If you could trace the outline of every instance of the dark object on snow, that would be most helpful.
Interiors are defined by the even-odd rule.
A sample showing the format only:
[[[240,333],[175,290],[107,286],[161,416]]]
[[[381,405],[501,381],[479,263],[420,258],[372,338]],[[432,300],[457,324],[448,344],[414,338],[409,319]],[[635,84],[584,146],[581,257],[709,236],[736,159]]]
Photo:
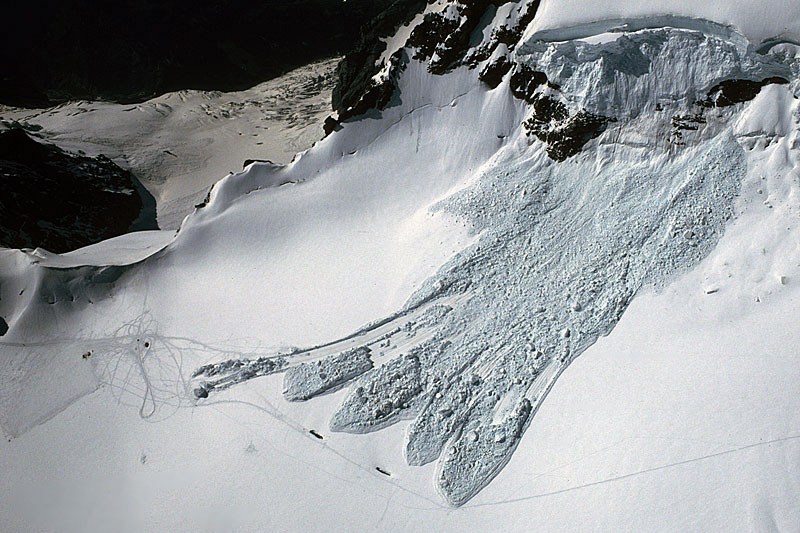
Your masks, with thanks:
[[[0,131],[0,246],[12,248],[30,248],[41,247],[53,252],[66,252],[132,231],[158,229],[155,216],[155,200],[129,171],[124,170],[102,155],[94,158],[72,154],[51,145],[38,142],[20,128]]]
[[[706,121],[701,112],[693,115],[688,114],[686,115],[675,115],[672,119],[672,125],[677,130],[683,130],[694,131],[698,130],[700,124],[705,124]]]
[[[6,334],[9,328],[8,324],[7,323],[3,317],[0,317],[0,336],[2,336]]]

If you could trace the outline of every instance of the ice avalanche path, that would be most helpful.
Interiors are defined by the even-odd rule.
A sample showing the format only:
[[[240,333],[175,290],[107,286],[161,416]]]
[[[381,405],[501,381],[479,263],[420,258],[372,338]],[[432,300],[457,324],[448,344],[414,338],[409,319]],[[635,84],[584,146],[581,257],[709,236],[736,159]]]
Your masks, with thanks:
[[[783,194],[770,196],[770,208],[796,216],[800,174],[797,47],[787,42],[758,52],[736,31],[694,19],[689,27],[597,26],[598,34],[521,31],[515,44],[491,42],[500,25],[524,19],[527,3],[492,7],[471,48],[489,50],[440,75],[429,72],[445,48],[426,57],[410,47],[397,51],[393,69],[382,70],[375,82],[391,79],[399,88],[383,110],[345,121],[340,129],[287,165],[256,164],[217,183],[202,206],[186,218],[173,242],[140,243],[141,254],[113,264],[54,257],[38,252],[2,251],[0,312],[9,328],[2,340],[7,365],[0,377],[0,424],[13,437],[45,421],[103,384],[146,417],[160,420],[181,409],[218,406],[256,378],[282,372],[286,400],[305,401],[349,387],[328,421],[332,432],[369,433],[408,419],[403,448],[408,465],[436,463],[435,485],[449,505],[462,505],[490,482],[507,463],[555,381],[574,359],[613,329],[637,293],[648,287],[662,288],[709,256],[735,217],[748,215],[744,201],[766,174],[786,177]],[[477,78],[490,65],[504,65],[495,88]],[[458,19],[452,4],[433,3],[427,9]],[[272,413],[296,428],[277,405],[267,406]]]

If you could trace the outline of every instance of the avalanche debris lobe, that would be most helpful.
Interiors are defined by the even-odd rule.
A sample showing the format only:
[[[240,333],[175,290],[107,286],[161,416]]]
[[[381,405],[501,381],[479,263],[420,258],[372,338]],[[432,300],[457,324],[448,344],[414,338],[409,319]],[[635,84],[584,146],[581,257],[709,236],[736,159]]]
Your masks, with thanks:
[[[610,332],[637,291],[645,285],[662,285],[675,273],[696,264],[714,245],[732,211],[732,202],[744,172],[743,151],[731,136],[724,134],[657,166],[642,162],[623,169],[607,167],[591,180],[585,178],[592,173],[592,163],[531,169],[525,161],[513,168],[498,168],[484,176],[479,183],[443,203],[440,208],[473,218],[476,227],[484,230],[478,243],[456,256],[418,290],[396,317],[404,325],[380,336],[367,329],[358,333],[364,345],[335,356],[289,368],[284,388],[287,399],[304,401],[360,375],[331,418],[330,431],[364,433],[377,430],[410,417],[404,452],[409,465],[422,465],[438,460],[436,487],[451,505],[462,505],[484,487],[508,462],[533,414],[562,370],[600,336]],[[402,335],[411,340],[404,352],[374,369],[368,358],[368,345]],[[214,373],[236,366],[235,372],[219,380],[227,386],[257,376],[237,371],[247,362],[237,361],[214,367]],[[204,367],[195,374],[215,375]],[[432,327],[433,335],[420,335],[416,334]],[[531,192],[523,196],[514,193],[524,188]],[[204,394],[220,386],[200,388]],[[597,199],[594,203],[583,202],[585,196]],[[693,238],[684,237],[689,227]]]
[[[377,430],[403,418],[412,418],[406,437],[405,452],[409,465],[422,465],[438,459],[437,487],[451,505],[461,505],[486,485],[508,461],[531,417],[560,372],[599,337],[610,332],[637,291],[645,285],[664,283],[672,274],[699,262],[719,238],[744,171],[743,151],[731,137],[724,134],[700,148],[690,150],[657,169],[643,162],[625,169],[607,168],[588,181],[593,168],[587,164],[531,169],[524,164],[485,175],[480,183],[447,200],[440,208],[474,218],[473,224],[484,230],[478,243],[453,258],[411,298],[404,311],[414,333],[422,304],[459,299],[449,312],[437,318],[433,334],[411,343],[406,353],[362,375],[331,418],[330,430],[359,433]],[[684,228],[692,228],[694,238],[684,239]],[[513,193],[524,187],[532,192],[522,197]],[[586,204],[585,197],[597,198],[597,203]]]
[[[207,398],[210,392],[226,389],[236,384],[280,371],[286,366],[287,362],[284,357],[261,357],[254,360],[240,359],[234,359],[205,365],[199,368],[192,374],[192,378],[204,378],[193,391],[196,399]]]
[[[290,401],[302,401],[334,389],[346,383],[373,368],[373,364],[370,356],[371,350],[366,347],[361,347],[319,360],[298,365],[289,368],[284,376],[283,396]]]
[[[132,231],[158,229],[155,217],[155,200],[131,173],[121,168],[102,155],[94,158],[68,153],[52,145],[37,141],[21,128],[13,125],[10,129],[0,130],[0,245],[11,248],[30,248],[41,247],[53,252],[66,252]]]
[[[436,485],[449,504],[460,506],[484,487],[505,466],[534,414],[563,369],[600,337],[613,329],[637,291],[648,286],[658,288],[705,257],[720,238],[746,170],[745,153],[729,129],[741,108],[734,105],[751,98],[767,83],[784,83],[798,67],[781,58],[742,53],[735,43],[696,31],[657,29],[624,34],[615,42],[596,44],[571,41],[514,43],[515,56],[484,54],[486,48],[523,30],[492,30],[489,38],[464,55],[466,67],[477,67],[495,88],[513,67],[508,86],[513,96],[529,104],[522,129],[535,139],[528,152],[486,167],[479,178],[435,207],[456,216],[473,226],[479,241],[453,257],[412,295],[402,310],[326,347],[343,344],[340,355],[297,369],[289,381],[292,399],[310,398],[326,390],[326,380],[360,374],[331,418],[330,430],[355,433],[375,431],[403,419],[411,419],[403,445],[408,465],[422,465],[438,460]],[[416,47],[418,60],[434,61],[441,45],[463,15],[457,1],[447,15],[423,18],[424,28],[408,41]],[[351,354],[377,344],[393,355],[373,368],[363,364],[356,373]],[[525,24],[534,3],[517,6],[516,21]],[[726,109],[706,119],[703,99]],[[673,130],[686,135],[681,143],[671,143],[662,133]],[[614,165],[608,165],[602,143],[614,144]],[[300,376],[311,376],[319,368],[324,373],[299,385]],[[715,69],[698,73],[696,65],[716,65]]]
[[[356,384],[346,397],[331,419],[330,424],[331,431],[341,431],[353,433],[366,433],[392,424],[407,410],[411,407],[413,401],[422,390],[422,369],[417,349],[408,354],[398,357],[366,374]]]

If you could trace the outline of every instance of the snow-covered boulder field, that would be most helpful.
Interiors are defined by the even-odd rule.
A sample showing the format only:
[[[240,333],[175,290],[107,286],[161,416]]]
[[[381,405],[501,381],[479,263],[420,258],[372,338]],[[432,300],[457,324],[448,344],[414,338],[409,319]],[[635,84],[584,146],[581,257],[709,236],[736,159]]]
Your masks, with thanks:
[[[718,11],[681,1],[668,12],[651,3],[623,2],[604,9],[587,2],[436,1],[399,16],[396,28],[360,59],[367,72],[340,93],[326,138],[285,165],[256,162],[221,179],[174,233],[131,234],[59,256],[40,250],[0,250],[0,425],[9,439],[0,448],[0,514],[8,529],[433,529],[795,529],[800,522],[800,333],[795,325],[800,310],[800,7],[776,1],[757,13],[724,1]]]

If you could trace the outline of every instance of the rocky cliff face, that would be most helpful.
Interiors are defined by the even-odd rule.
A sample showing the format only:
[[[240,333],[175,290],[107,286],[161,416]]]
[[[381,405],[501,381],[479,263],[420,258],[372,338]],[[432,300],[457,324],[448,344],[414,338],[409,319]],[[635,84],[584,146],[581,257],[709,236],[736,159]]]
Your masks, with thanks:
[[[131,174],[104,157],[91,158],[66,152],[52,145],[40,143],[18,127],[0,132],[0,184],[2,191],[0,198],[0,246],[12,248],[30,248],[41,247],[53,252],[65,252],[134,230],[158,229],[155,219],[155,201]]]
[[[372,109],[381,110],[389,104],[397,88],[397,79],[409,58],[427,63],[429,72],[436,75],[443,75],[460,66],[466,66],[472,70],[481,65],[480,77],[487,85],[496,86],[511,67],[511,63],[498,49],[512,51],[539,8],[539,0],[520,5],[506,0],[459,0],[451,2],[408,0],[397,0],[385,11],[363,29],[358,45],[340,63],[338,71],[338,83],[333,95],[333,108],[338,114],[338,121],[361,115]],[[509,4],[513,5],[503,23],[492,28],[491,24],[499,8]],[[338,122],[331,120],[326,126],[326,131],[331,131]]]

